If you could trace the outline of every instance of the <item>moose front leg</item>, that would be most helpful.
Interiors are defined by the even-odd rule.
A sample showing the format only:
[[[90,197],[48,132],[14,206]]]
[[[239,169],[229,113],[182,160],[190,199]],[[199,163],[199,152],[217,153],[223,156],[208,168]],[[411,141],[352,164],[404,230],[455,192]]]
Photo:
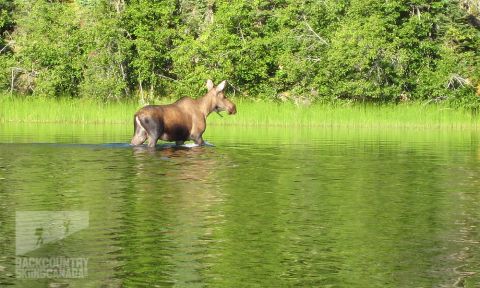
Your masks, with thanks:
[[[194,142],[196,144],[200,146],[204,145],[205,143],[202,137],[202,135],[200,135],[196,137],[192,137],[192,139]]]

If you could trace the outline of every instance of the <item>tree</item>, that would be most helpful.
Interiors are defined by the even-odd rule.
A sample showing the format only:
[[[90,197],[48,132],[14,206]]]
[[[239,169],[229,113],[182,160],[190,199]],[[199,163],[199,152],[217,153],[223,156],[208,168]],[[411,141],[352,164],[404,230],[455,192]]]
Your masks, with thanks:
[[[478,106],[475,87],[480,85],[480,32],[478,3],[472,0],[451,1],[439,0],[380,1],[340,0],[257,0],[253,1],[227,0],[77,0],[66,1],[1,0],[0,29],[2,34],[0,60],[0,88],[9,89],[12,67],[16,67],[14,87],[18,93],[48,96],[68,96],[94,98],[106,101],[140,97],[145,100],[167,96],[198,95],[204,92],[205,79],[228,80],[235,92],[243,97],[295,101],[306,98],[310,101],[350,101],[393,102],[411,100],[435,102],[448,100],[452,105]]]

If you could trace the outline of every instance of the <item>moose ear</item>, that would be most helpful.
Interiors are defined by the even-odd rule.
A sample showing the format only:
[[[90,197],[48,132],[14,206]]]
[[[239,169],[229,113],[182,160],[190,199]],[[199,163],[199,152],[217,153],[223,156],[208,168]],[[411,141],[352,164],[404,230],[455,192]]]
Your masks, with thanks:
[[[225,80],[221,82],[216,88],[217,93],[223,91],[225,89],[226,85],[226,80]]]
[[[209,92],[211,89],[213,89],[214,85],[213,81],[209,79],[208,78],[206,85]]]

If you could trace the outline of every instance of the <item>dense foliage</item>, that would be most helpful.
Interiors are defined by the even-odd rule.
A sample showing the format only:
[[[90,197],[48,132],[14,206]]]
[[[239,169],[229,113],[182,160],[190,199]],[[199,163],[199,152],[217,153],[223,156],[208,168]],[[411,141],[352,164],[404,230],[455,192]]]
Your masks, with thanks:
[[[479,0],[396,0],[386,1],[364,0],[258,0],[252,1],[224,0],[0,0],[0,89],[26,95],[50,97],[85,97],[103,99],[149,98],[175,95],[199,95],[207,78],[218,80],[228,79],[233,93],[249,98],[263,98],[301,102],[338,100],[388,102],[419,100],[435,102],[445,101],[464,106],[477,106],[479,102],[480,76],[480,37]]]

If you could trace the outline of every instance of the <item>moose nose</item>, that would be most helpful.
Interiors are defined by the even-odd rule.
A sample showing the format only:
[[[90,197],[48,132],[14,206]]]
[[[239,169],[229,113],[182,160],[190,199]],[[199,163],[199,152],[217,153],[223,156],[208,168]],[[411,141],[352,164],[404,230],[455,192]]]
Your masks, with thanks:
[[[233,104],[228,111],[229,114],[232,115],[236,114],[237,113],[236,106],[237,105]]]

